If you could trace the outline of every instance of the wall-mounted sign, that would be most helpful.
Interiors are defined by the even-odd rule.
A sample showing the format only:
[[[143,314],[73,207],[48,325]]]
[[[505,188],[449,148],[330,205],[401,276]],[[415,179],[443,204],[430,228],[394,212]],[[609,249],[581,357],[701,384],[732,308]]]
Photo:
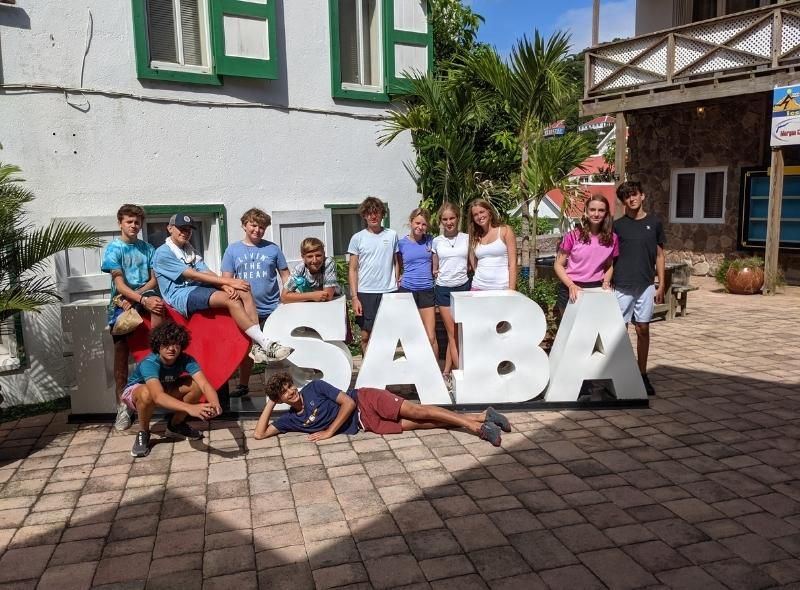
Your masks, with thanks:
[[[770,145],[776,147],[800,144],[800,85],[776,87],[773,92],[773,101]]]

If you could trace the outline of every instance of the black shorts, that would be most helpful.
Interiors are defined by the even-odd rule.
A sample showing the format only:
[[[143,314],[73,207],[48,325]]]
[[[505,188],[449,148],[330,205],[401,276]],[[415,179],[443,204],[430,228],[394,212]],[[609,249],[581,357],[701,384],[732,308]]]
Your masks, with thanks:
[[[428,289],[415,291],[407,289],[403,287],[399,287],[397,292],[402,293],[409,293],[413,296],[417,309],[424,309],[434,307],[434,289]]]
[[[373,327],[374,323],[383,295],[382,293],[365,293],[359,292],[357,295],[362,307],[362,315],[355,317],[356,322],[363,332],[371,332]]]
[[[455,287],[435,286],[435,302],[438,307],[449,307],[451,303],[450,293],[455,292],[466,292],[470,291],[472,281],[468,280],[463,284]]]
[[[569,302],[569,289],[562,283],[560,283],[558,288],[557,303],[558,308],[563,312]],[[576,285],[581,288],[593,288],[602,287],[602,281],[588,282],[579,282],[575,281]]]

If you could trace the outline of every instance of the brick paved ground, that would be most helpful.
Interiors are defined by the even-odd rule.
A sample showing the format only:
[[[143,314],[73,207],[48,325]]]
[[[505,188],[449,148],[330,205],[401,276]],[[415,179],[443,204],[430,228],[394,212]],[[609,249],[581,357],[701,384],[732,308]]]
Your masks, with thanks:
[[[659,393],[649,410],[513,414],[514,429],[499,450],[459,432],[432,431],[384,438],[365,434],[313,444],[298,435],[257,442],[247,436],[254,423],[214,425],[209,445],[157,444],[148,459],[131,461],[131,435],[113,435],[107,426],[68,426],[63,415],[48,415],[0,425],[0,587],[37,588],[301,589],[314,587],[475,589],[602,588],[754,589],[800,585],[800,378],[799,291],[771,299],[727,296],[706,291],[690,294],[691,317],[654,325],[652,380]]]

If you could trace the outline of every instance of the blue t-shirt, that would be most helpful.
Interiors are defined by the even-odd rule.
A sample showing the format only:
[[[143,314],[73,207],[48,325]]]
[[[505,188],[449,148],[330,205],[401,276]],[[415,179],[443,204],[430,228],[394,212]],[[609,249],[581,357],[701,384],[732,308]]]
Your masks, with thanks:
[[[312,433],[325,430],[334,420],[338,414],[340,406],[335,400],[340,392],[339,389],[322,380],[311,381],[299,391],[304,401],[302,413],[298,414],[291,410],[276,419],[272,424],[281,432],[297,432]],[[358,432],[358,413],[356,409],[349,418],[342,426],[336,434],[354,434]],[[355,401],[357,400],[355,389],[346,393]]]
[[[199,364],[192,356],[185,353],[181,353],[173,365],[163,365],[159,353],[151,353],[137,364],[127,383],[126,387],[136,384],[143,384],[147,381],[153,379],[157,379],[165,389],[169,389],[175,385],[178,379],[184,372],[193,375],[201,371]]]
[[[187,317],[187,300],[190,292],[196,287],[201,286],[211,287],[212,285],[198,281],[185,279],[181,273],[191,268],[199,272],[210,270],[201,259],[192,266],[177,258],[165,243],[155,251],[153,263],[160,291],[165,302],[183,315]]]
[[[274,243],[263,239],[258,246],[248,245],[241,241],[230,244],[223,255],[221,271],[233,273],[236,278],[249,282],[251,286],[251,291],[259,317],[263,317],[272,313],[278,305],[280,298],[280,285],[278,281],[278,271],[288,269],[287,263],[281,249]]]
[[[385,228],[378,235],[365,229],[352,236],[348,249],[349,254],[358,256],[358,280],[357,291],[367,293],[383,293],[395,291],[396,285],[394,271],[394,257],[398,247],[398,240],[396,231]]]
[[[426,234],[420,242],[413,240],[407,236],[399,241],[398,248],[403,261],[401,287],[413,291],[433,289],[432,260],[432,236]]]
[[[137,240],[132,243],[127,243],[117,237],[106,246],[101,264],[101,271],[108,273],[117,270],[122,272],[125,282],[131,289],[136,290],[140,288],[149,281],[152,267],[155,249],[152,245],[142,240]],[[115,311],[113,300],[119,293],[112,277],[111,286],[111,301],[108,308],[108,322],[113,322]]]

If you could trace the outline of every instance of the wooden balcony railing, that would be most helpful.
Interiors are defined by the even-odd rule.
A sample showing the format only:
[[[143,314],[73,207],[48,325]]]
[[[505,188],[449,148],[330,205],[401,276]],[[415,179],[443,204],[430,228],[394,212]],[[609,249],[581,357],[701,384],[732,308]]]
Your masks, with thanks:
[[[794,0],[687,25],[626,40],[604,44],[588,49],[586,56],[586,80],[583,104],[585,113],[604,112],[599,103],[609,106],[621,97],[645,93],[654,94],[682,87],[706,85],[728,79],[740,79],[744,76],[761,77],[791,69],[800,63],[800,0]],[[765,89],[769,89],[772,80],[765,80]],[[680,100],[665,102],[684,102]]]

